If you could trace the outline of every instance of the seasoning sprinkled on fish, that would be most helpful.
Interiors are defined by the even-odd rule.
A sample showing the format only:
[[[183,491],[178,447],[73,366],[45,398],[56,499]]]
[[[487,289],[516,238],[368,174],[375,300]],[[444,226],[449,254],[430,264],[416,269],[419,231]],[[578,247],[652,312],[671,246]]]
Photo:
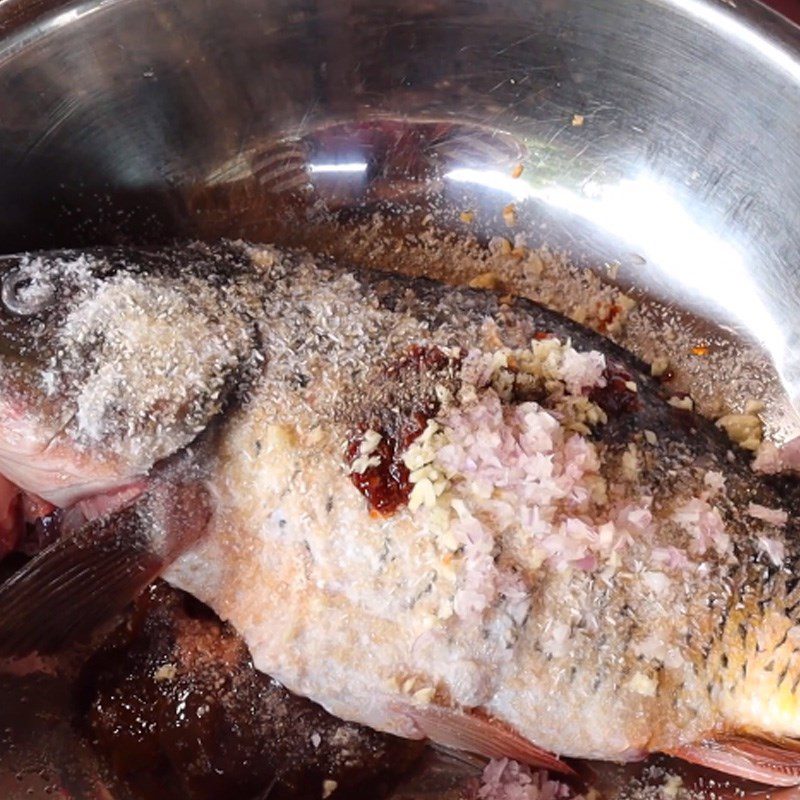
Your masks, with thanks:
[[[252,352],[252,335],[241,302],[234,312],[229,295],[232,273],[223,285],[207,280],[209,263],[220,269],[220,258],[195,254],[204,267],[202,279],[183,268],[178,254],[139,254],[110,249],[95,255],[9,257],[1,260],[3,306],[0,315],[0,379],[3,389],[0,404],[0,471],[20,485],[59,505],[125,485],[148,472],[156,462],[190,443],[220,409],[224,398]],[[190,247],[184,255],[192,260]],[[141,269],[148,268],[146,281]]]
[[[55,438],[64,453],[121,479],[147,473],[162,457],[185,446],[213,422],[213,443],[198,449],[213,510],[205,534],[166,571],[166,579],[205,602],[244,637],[256,667],[340,717],[395,734],[568,771],[560,756],[626,760],[659,750],[779,785],[800,781],[800,758],[792,738],[800,736],[800,603],[796,482],[753,472],[749,457],[687,403],[668,398],[648,367],[598,334],[526,300],[357,269],[266,246],[227,243],[130,256],[119,263],[101,253],[79,255],[89,272],[40,334],[25,332],[26,364],[4,343],[2,369],[18,380],[13,392],[20,418],[42,421],[42,409],[59,397],[70,414]],[[25,456],[31,467],[14,473],[12,458],[0,457],[0,471],[30,492],[40,484],[23,480],[46,461],[47,448]],[[40,263],[55,265],[71,256],[40,256]],[[89,332],[74,334],[78,318]]]

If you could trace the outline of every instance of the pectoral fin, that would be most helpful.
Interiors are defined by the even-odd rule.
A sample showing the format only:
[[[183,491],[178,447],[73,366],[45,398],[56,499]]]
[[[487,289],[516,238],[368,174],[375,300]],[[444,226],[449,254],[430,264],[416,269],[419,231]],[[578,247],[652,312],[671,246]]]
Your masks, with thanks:
[[[697,764],[734,776],[774,786],[790,787],[800,784],[800,743],[789,739],[766,739],[743,734],[723,736],[673,750],[668,753],[686,761]]]
[[[159,482],[120,510],[89,522],[71,536],[60,540],[45,549],[0,587],[0,657],[21,657],[34,652],[41,654],[54,653],[65,645],[90,633],[99,626],[111,620],[203,532],[211,515],[206,489],[199,483]]]
[[[478,712],[445,708],[431,704],[423,707],[414,705],[404,708],[401,712],[409,717],[425,736],[441,746],[478,754],[490,758],[508,758],[541,768],[568,775],[575,775],[573,769],[555,755],[535,745],[502,723]]]

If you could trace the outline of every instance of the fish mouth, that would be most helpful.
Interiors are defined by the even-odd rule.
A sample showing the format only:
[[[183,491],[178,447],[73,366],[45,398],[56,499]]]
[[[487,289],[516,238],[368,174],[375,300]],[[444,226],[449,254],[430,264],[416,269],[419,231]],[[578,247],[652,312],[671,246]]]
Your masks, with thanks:
[[[92,497],[113,493],[143,478],[142,470],[126,469],[126,465],[105,456],[95,457],[59,438],[43,443],[32,436],[24,445],[15,438],[2,437],[0,441],[0,474],[27,493],[35,495],[62,509]]]
[[[136,498],[147,487],[143,479],[117,460],[93,456],[77,447],[62,432],[42,423],[41,416],[27,412],[25,403],[10,395],[0,401],[0,560],[16,550],[31,556],[57,538],[72,533],[94,518],[113,513]]]
[[[82,464],[62,447],[38,461],[8,450],[0,444],[0,474],[21,489],[61,508],[68,507],[95,497],[115,493],[140,480],[142,475],[120,475],[112,469],[98,469],[95,462]]]
[[[0,441],[0,560],[15,550],[32,555],[61,537],[73,534],[92,520],[113,514],[132,502],[148,488],[148,482],[141,476],[127,476],[110,469],[110,465],[89,460],[65,446],[34,454],[11,449],[5,441]]]
[[[61,429],[53,430],[25,410],[21,405],[8,401],[0,403],[0,474],[23,491],[60,508],[66,508],[88,499],[113,494],[142,480],[143,472],[139,466],[128,464],[104,452],[90,452],[70,440]]]
[[[76,532],[86,524],[98,518],[112,515],[134,501],[147,489],[149,484],[145,480],[134,481],[114,489],[89,495],[69,505],[57,506],[41,497],[25,491],[0,473],[0,561],[11,552],[18,550],[28,556],[34,555],[56,539]]]
[[[8,396],[0,399],[0,559],[17,549],[27,555],[34,555],[57,540],[76,533],[87,524],[101,517],[111,517],[134,502],[153,486],[150,469],[159,462],[184,451],[181,446],[157,454],[152,463],[146,458],[138,458],[136,453],[126,455],[98,446],[88,447],[76,441],[66,432],[63,413],[49,424],[46,415],[18,398]]]

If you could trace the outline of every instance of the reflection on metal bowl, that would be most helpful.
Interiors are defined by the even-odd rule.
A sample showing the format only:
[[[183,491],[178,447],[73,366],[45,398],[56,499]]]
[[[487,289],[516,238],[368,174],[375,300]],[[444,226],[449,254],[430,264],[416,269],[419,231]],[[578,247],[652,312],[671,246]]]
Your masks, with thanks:
[[[800,99],[800,31],[754,2],[711,0],[412,0],[401,5],[387,0],[226,0],[111,0],[6,2],[0,11],[0,250],[230,236],[298,245],[390,269],[445,272],[454,236],[479,246],[497,236],[568,252],[571,263],[621,287],[639,301],[636,323],[618,338],[647,358],[664,353],[707,410],[719,402],[738,410],[751,398],[766,400],[767,431],[780,440],[800,431],[800,228],[800,143],[796,129]],[[62,682],[40,676],[0,680],[6,742],[0,789],[4,797],[47,796],[55,783],[78,786],[76,797],[98,792],[91,759],[57,719],[67,700]],[[431,797],[445,797],[448,771],[439,766],[430,770]],[[398,789],[398,797],[420,796],[417,783]]]

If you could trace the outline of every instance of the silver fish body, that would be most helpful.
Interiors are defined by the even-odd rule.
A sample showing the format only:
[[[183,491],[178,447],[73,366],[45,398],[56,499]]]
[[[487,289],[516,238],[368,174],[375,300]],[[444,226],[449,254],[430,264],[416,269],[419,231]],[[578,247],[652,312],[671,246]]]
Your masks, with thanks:
[[[164,406],[111,392],[116,417],[148,444],[140,461],[123,445],[125,468],[136,473],[189,441],[207,417],[217,417],[219,445],[204,465],[214,510],[204,537],[167,571],[167,580],[201,598],[245,637],[257,667],[340,716],[384,731],[495,754],[507,754],[522,741],[565,756],[625,760],[653,751],[683,752],[706,740],[751,733],[785,737],[800,736],[796,485],[759,476],[711,423],[668,402],[641,362],[591,331],[527,301],[346,267],[267,247],[228,244],[172,254],[174,263],[187,262],[187,275],[165,281],[163,268],[120,269],[98,280],[65,317],[81,314],[112,287],[129,296],[164,297],[167,287],[179,293],[162,347],[132,369],[143,370]],[[85,372],[63,370],[70,357],[50,356],[69,398],[81,398],[91,385],[94,404],[110,352],[136,358],[135,349],[94,347]],[[220,341],[211,370],[165,371],[170,357],[180,366],[188,356],[184,335],[203,353],[202,324]],[[90,461],[96,443],[113,452],[120,444],[102,426],[77,432],[72,422],[61,430],[70,446],[80,445]],[[179,382],[188,380],[187,398],[202,398],[199,415],[174,434]],[[132,318],[100,315],[124,343],[131,341]],[[163,372],[176,378],[158,389]],[[224,336],[211,323],[223,318]]]
[[[800,733],[795,691],[800,665],[796,658],[793,514],[782,527],[747,514],[751,505],[790,512],[796,497],[759,478],[712,425],[669,404],[635,360],[595,336],[526,303],[504,306],[495,296],[328,267],[268,250],[256,254],[267,271],[266,371],[247,404],[232,415],[213,483],[219,499],[217,517],[206,539],[172,568],[167,577],[211,605],[243,633],[260,668],[340,715],[409,737],[428,733],[430,707],[481,710],[548,750],[571,756],[624,759],[655,750],[673,750],[723,731],[748,729],[791,736]],[[480,612],[460,614],[453,604],[469,575],[464,543],[441,523],[442,495],[428,508],[373,514],[352,485],[344,452],[359,428],[395,431],[426,402],[419,394],[458,393],[465,376],[451,365],[405,372],[401,365],[409,348],[495,355],[505,350],[524,352],[538,331],[581,349],[604,352],[609,374],[628,372],[621,398],[597,396],[609,409],[584,439],[596,450],[607,498],[576,510],[569,521],[608,522],[610,506],[632,507],[647,524],[618,525],[611,546],[586,549],[597,563],[579,566],[545,556],[527,527],[516,522],[492,533],[490,560],[498,565],[490,600]],[[473,514],[495,520],[486,498],[479,497]],[[455,517],[453,485],[464,476],[449,475],[449,515]],[[492,385],[476,390],[497,394]]]

